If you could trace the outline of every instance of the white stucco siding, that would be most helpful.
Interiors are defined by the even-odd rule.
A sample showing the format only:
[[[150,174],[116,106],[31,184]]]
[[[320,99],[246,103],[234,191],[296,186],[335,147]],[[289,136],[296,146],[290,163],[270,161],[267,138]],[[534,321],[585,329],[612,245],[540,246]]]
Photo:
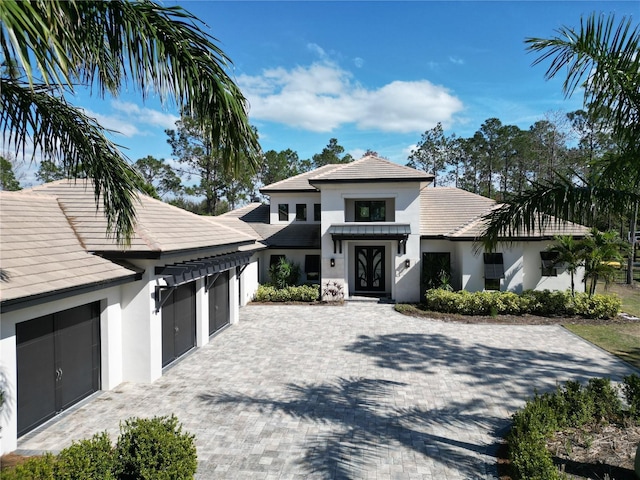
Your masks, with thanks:
[[[307,278],[305,271],[305,263],[307,255],[322,255],[319,249],[281,249],[273,248],[261,253],[261,262],[260,283],[270,283],[269,272],[271,256],[276,255],[284,255],[288,261],[299,265],[300,269],[300,276],[299,283],[307,283],[305,282],[317,283],[319,280],[311,280]],[[320,267],[322,271],[322,261]]]
[[[251,262],[245,266],[239,280],[239,286],[240,290],[239,299],[240,307],[244,306],[253,299],[260,283],[259,274],[259,263],[260,254],[254,254],[251,259]]]
[[[549,246],[553,245],[553,241],[542,241],[538,242],[526,242],[524,249],[524,260],[525,270],[524,289],[539,290],[556,290],[563,291],[571,289],[571,275],[562,264],[556,268],[556,276],[542,276],[542,266],[540,252],[547,250]],[[584,273],[584,268],[580,267],[574,276],[575,290],[581,292],[585,292]]]
[[[121,340],[122,318],[120,309],[121,287],[116,286],[12,311],[2,313],[0,324],[0,378],[5,392],[5,404],[0,420],[0,454],[11,452],[17,448],[17,351],[16,324],[79,306],[100,301],[101,381],[101,390],[111,390],[123,381],[122,374],[123,366],[122,361]]]
[[[418,301],[420,294],[420,200],[419,196],[421,184],[417,182],[394,182],[392,183],[360,184],[322,184],[321,189],[322,219],[321,228],[322,270],[322,286],[335,282],[343,286],[344,295],[348,297],[353,291],[355,270],[353,258],[353,245],[384,245],[386,257],[386,289],[388,294],[398,302]],[[338,249],[334,250],[334,242],[328,231],[331,225],[345,223],[351,218],[350,207],[355,200],[375,200],[384,198],[387,202],[387,209],[393,204],[394,211],[387,213],[387,221],[409,225],[411,233],[407,240],[405,253],[398,254],[397,242],[383,239],[370,241],[343,241],[342,252]],[[331,259],[335,261],[335,267],[330,267]],[[407,259],[410,264],[409,269],[404,265]]]
[[[283,224],[296,222],[296,204],[305,204],[307,208],[307,219],[305,223],[319,223],[314,220],[314,204],[322,203],[320,193],[308,192],[310,193],[274,193],[270,195],[270,224]],[[288,204],[288,221],[281,221],[279,218],[279,204]]]

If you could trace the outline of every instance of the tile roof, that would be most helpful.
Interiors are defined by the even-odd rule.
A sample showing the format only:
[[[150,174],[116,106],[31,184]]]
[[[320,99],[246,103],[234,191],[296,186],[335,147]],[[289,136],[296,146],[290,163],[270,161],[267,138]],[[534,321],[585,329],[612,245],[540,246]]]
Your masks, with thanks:
[[[342,164],[337,168],[318,173],[308,180],[312,185],[318,183],[329,183],[370,182],[374,183],[384,181],[422,181],[424,182],[433,180],[433,175],[374,156],[366,156],[356,161],[346,164]]]
[[[358,160],[344,164],[331,164],[263,187],[259,191],[265,194],[280,192],[294,192],[317,191],[315,184],[330,183],[346,183],[406,181],[429,181],[433,180],[433,175],[408,167],[397,164],[385,159],[373,156],[367,156]]]
[[[486,227],[486,222],[482,217],[500,205],[493,200],[467,191],[451,187],[437,187],[435,188],[426,188],[421,191],[421,235],[427,237],[441,237],[463,239],[477,238],[483,234]],[[536,238],[551,237],[555,235],[568,235],[583,236],[588,233],[588,228],[571,222],[556,221],[555,217],[551,217],[551,222],[544,229],[518,235],[514,238]]]
[[[139,194],[136,204],[136,220],[131,245],[125,248],[117,244],[115,239],[106,237],[106,222],[101,204],[96,211],[92,182],[84,180],[60,180],[26,190],[32,194],[43,194],[55,197],[60,204],[85,248],[89,251],[117,253],[163,253],[254,242],[256,238],[250,231],[235,229],[212,218],[205,218],[144,195]]]
[[[245,223],[258,235],[260,241],[273,248],[311,248],[315,249],[320,248],[320,225],[311,223],[270,224],[269,219],[270,206],[259,203],[251,203],[251,204],[216,217],[219,221],[227,222],[233,220]]]
[[[309,183],[309,179],[313,177],[339,168],[343,164],[330,164],[318,168],[274,183],[261,188],[259,192],[266,194],[278,192],[295,192],[316,191],[318,190]]]
[[[90,285],[134,280],[135,272],[98,256],[86,252],[76,236],[61,207],[54,196],[27,193],[22,192],[0,192],[0,275],[0,300],[4,307],[8,302],[36,297]]]

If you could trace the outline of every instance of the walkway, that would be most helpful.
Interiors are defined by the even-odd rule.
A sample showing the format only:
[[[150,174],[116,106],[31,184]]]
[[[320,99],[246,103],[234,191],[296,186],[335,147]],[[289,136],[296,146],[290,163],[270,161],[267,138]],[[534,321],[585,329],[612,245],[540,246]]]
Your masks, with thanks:
[[[353,303],[342,306],[247,306],[241,310],[241,322],[221,333],[211,343],[182,360],[151,385],[124,384],[113,391],[105,392],[18,442],[21,451],[57,450],[103,429],[117,439],[119,422],[127,417],[176,414],[186,430],[196,435],[199,464],[197,478],[264,479],[477,479],[496,478],[493,453],[500,432],[508,425],[510,415],[535,391],[554,388],[555,383],[605,375],[617,380],[631,372],[630,367],[557,326],[520,326],[451,324],[406,317],[394,312],[391,305]]]

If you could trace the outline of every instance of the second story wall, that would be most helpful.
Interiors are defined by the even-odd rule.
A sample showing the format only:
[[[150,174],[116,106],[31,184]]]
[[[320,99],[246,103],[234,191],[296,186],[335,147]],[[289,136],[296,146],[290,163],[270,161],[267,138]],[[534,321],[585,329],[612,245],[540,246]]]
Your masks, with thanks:
[[[315,223],[320,223],[320,218],[318,215],[320,207],[321,199],[320,193],[306,192],[304,193],[279,193],[270,195],[270,224],[283,224],[296,222]]]

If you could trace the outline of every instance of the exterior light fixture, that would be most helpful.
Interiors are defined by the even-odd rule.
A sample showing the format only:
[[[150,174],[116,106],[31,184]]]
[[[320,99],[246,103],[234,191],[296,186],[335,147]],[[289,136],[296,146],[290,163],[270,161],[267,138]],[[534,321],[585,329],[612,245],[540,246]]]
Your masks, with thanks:
[[[406,260],[405,261],[405,268],[410,268],[410,260],[408,259]]]
[[[331,267],[335,267],[335,260],[336,259],[332,258],[330,260],[330,265]]]

